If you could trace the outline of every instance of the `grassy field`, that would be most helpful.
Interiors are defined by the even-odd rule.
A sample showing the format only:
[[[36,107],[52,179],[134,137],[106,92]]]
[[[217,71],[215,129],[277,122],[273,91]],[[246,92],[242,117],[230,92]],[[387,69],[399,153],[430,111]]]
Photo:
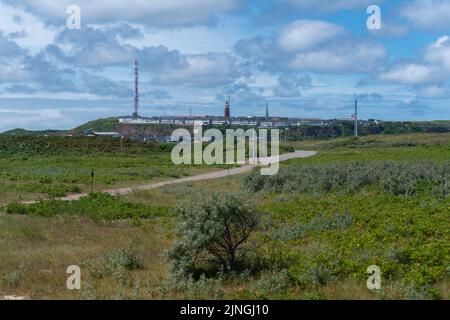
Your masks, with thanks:
[[[104,190],[139,185],[199,174],[230,167],[226,165],[185,165],[175,166],[171,160],[171,151],[174,145],[170,143],[158,144],[150,142],[140,142],[124,139],[81,137],[41,136],[14,136],[0,135],[0,206],[14,201],[58,198],[68,194],[85,193],[91,191],[91,171],[95,171],[94,191],[100,192]],[[292,147],[281,146],[280,153],[293,151]]]
[[[0,206],[21,199],[28,200],[60,197],[68,194],[89,192],[91,188],[91,171],[95,170],[94,191],[100,191],[108,189],[164,180],[197,174],[213,170],[205,166],[175,166],[170,159],[171,144],[157,144],[107,138],[73,137],[14,137],[0,135]]]
[[[297,149],[319,150],[319,154],[312,158],[291,160],[283,164],[279,176],[260,180],[252,179],[253,174],[166,187],[156,190],[138,192],[117,198],[96,194],[73,203],[53,201],[27,206],[12,203],[1,191],[4,206],[0,212],[0,295],[15,295],[38,299],[167,299],[171,298],[206,299],[449,299],[450,255],[449,223],[450,213],[449,183],[441,179],[449,174],[450,134],[414,134],[391,136],[371,136],[358,139],[349,138],[324,141],[290,142]],[[217,192],[224,193],[230,191],[237,192],[253,203],[262,214],[263,223],[252,238],[261,266],[255,271],[180,281],[168,272],[167,251],[175,240],[175,229],[180,219],[173,209]],[[10,157],[17,157],[16,170],[12,161],[2,161],[2,168],[9,167],[24,185],[35,178],[24,179],[23,172],[32,172],[44,163],[40,155],[12,152]],[[82,268],[82,291],[68,291],[65,286],[67,266],[76,264]],[[110,171],[122,183],[118,158],[134,156],[115,153],[97,167],[108,178]],[[371,291],[366,288],[367,267],[374,264],[382,267],[382,290]],[[63,159],[73,159],[73,165],[87,161],[88,154],[53,155],[50,173],[70,165]],[[296,176],[297,172],[304,172],[304,179],[316,179],[318,183],[310,188]],[[12,193],[14,198],[23,191],[11,188],[3,181],[3,191]],[[145,170],[146,165],[160,166],[158,160],[133,167],[135,171]],[[351,188],[340,188],[342,181],[353,183]],[[349,170],[349,164],[358,163],[359,170]],[[19,161],[20,157],[29,157],[30,163]],[[2,170],[2,181],[8,180],[5,175],[8,171]],[[87,188],[88,179],[79,186]],[[260,187],[256,188],[250,182],[256,181]],[[164,160],[164,152],[157,152],[161,156]]]

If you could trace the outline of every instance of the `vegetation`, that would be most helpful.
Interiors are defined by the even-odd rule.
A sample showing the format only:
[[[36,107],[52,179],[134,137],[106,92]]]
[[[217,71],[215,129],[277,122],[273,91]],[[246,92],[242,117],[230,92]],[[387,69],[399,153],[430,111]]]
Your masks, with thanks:
[[[91,173],[94,169],[94,192],[113,188],[183,177],[222,168],[231,167],[226,165],[217,165],[212,167],[204,165],[185,165],[175,166],[171,159],[171,153],[174,143],[160,143],[133,141],[129,139],[119,139],[99,137],[25,136],[14,136],[0,135],[0,205],[15,201],[58,198],[69,194],[91,192]],[[295,150],[290,146],[282,146],[281,152],[290,152]]]
[[[373,121],[363,123],[359,128],[359,132],[360,136],[377,135],[392,135],[418,133],[446,133],[450,132],[450,121],[419,122],[383,122],[379,124]],[[350,137],[354,135],[354,121],[343,121],[335,120],[332,125],[314,126],[305,125],[295,128],[291,128],[288,132],[288,139],[292,141],[300,140],[321,139],[326,139],[344,137]]]
[[[70,130],[59,130],[29,131],[22,129],[15,129],[2,133],[5,135],[22,136],[63,135],[82,135],[86,130],[91,129],[95,131],[117,132],[127,137],[152,136],[170,136],[174,129],[183,128],[192,131],[192,126],[185,126],[165,124],[155,124],[133,125],[119,123],[117,117],[112,117],[88,122]],[[392,135],[418,133],[446,133],[450,132],[450,121],[405,122],[378,122],[371,120],[360,124],[359,132],[361,136],[376,135]],[[333,139],[341,137],[351,137],[354,133],[354,122],[346,120],[334,120],[331,124],[325,125],[303,125],[299,127],[291,127],[287,134],[287,138],[292,141],[303,140]],[[229,127],[223,126],[208,126],[220,129],[224,132]],[[246,129],[249,127],[242,127]]]
[[[172,162],[170,156],[171,144],[161,144],[109,138],[77,137],[5,136],[0,134],[0,205],[13,201],[59,197],[72,193],[90,192],[91,186],[91,171],[95,170],[94,190],[102,190],[131,185],[150,181],[174,178],[211,170],[204,166],[175,166]]]
[[[263,209],[272,213],[272,226],[267,236],[267,252],[281,260],[288,272],[293,284],[307,290],[354,279],[363,282],[367,277],[365,272],[367,267],[374,264],[380,266],[382,270],[385,288],[405,286],[428,292],[428,297],[443,297],[436,289],[436,285],[448,280],[449,250],[448,227],[445,222],[449,214],[448,203],[429,197],[415,197],[411,198],[374,193],[341,196],[333,194],[318,197],[306,195],[276,201],[265,205]],[[403,298],[407,297],[405,292],[399,292]]]
[[[247,243],[260,222],[256,209],[249,206],[241,199],[229,193],[223,196],[215,195],[191,205],[178,208],[180,214],[181,222],[178,228],[179,241],[174,245],[169,255],[172,263],[172,269],[175,274],[188,277],[208,267],[213,269],[216,273],[220,270],[227,272],[236,271],[244,266],[247,256]]]
[[[169,144],[160,144],[149,142],[144,142],[134,141],[127,139],[120,140],[107,137],[80,137],[58,136],[10,136],[0,135],[0,153],[3,157],[15,155],[19,157],[44,156],[83,156],[88,155],[93,156],[102,154],[107,155],[121,154],[142,155],[152,155],[159,154],[163,151],[166,152],[171,150],[172,146]]]
[[[448,219],[450,215],[449,178],[450,134],[408,134],[290,143],[297,149],[316,149],[320,153],[312,158],[291,160],[283,164],[279,176],[263,177],[254,174],[164,187],[156,190],[140,191],[121,197],[93,194],[74,202],[46,201],[27,206],[11,200],[0,212],[0,295],[16,295],[34,298],[92,299],[105,298],[130,299],[450,299],[450,244]],[[83,268],[82,291],[68,291],[65,286],[67,266],[74,264]],[[234,267],[229,252],[220,247],[233,248],[243,237],[236,237],[234,241],[222,241],[227,229],[225,221],[232,225],[253,227],[229,229],[249,235],[248,240],[236,247]],[[370,291],[366,288],[367,268],[371,265],[379,265],[382,271],[382,289]],[[22,171],[31,170],[25,162],[19,162]],[[108,168],[113,173],[121,162],[117,161]],[[72,156],[79,161],[85,158],[81,154]],[[28,156],[33,161],[44,155]],[[226,194],[230,190],[235,191],[239,196]],[[64,167],[67,163],[60,161],[57,165]],[[199,256],[192,255],[198,248]],[[12,185],[4,184],[6,191]]]
[[[321,195],[333,192],[339,192],[340,194],[361,192],[363,190],[370,190],[372,186],[382,193],[397,195],[412,196],[422,193],[427,193],[444,198],[450,196],[450,162],[439,164],[430,161],[408,162],[380,161],[367,161],[363,162],[354,162],[313,165],[293,165],[282,169],[280,173],[274,176],[263,176],[255,171],[244,180],[245,187],[253,192],[263,191],[280,193],[287,192],[293,192],[301,194],[317,194]]]
[[[59,201],[55,200],[45,201],[40,201],[30,205],[26,205],[19,203],[12,203],[7,206],[6,211],[9,214],[18,214],[35,216],[52,217],[60,215],[72,215],[89,217],[95,220],[104,220],[108,221],[121,219],[144,218],[167,215],[171,210],[165,206],[152,206],[139,204],[130,202],[102,193],[94,193],[82,198],[78,201]]]

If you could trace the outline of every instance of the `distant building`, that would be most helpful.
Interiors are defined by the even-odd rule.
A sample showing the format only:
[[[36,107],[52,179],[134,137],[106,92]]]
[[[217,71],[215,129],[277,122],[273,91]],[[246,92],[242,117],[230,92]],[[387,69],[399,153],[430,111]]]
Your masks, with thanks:
[[[214,125],[224,125],[228,123],[225,119],[221,120],[213,120],[212,123]]]
[[[273,122],[273,127],[287,127],[290,125],[286,122],[282,121],[275,121],[277,122]]]
[[[264,122],[260,122],[260,127],[264,128],[268,128],[273,127],[273,123],[272,121],[268,122],[270,121],[262,121]]]
[[[142,117],[137,118],[132,116],[128,116],[124,117],[120,117],[119,119],[119,123],[128,124],[160,124],[160,118],[154,117],[150,118],[144,117],[146,118]]]
[[[231,114],[230,111],[231,106],[230,103],[230,97],[229,97],[225,104],[224,109],[224,118],[229,119]]]
[[[118,122],[125,125],[162,125],[185,126],[192,126],[195,124],[205,126],[223,126],[246,127],[275,128],[283,128],[307,126],[329,126],[335,124],[343,119],[326,120],[298,118],[291,118],[271,117],[269,114],[269,103],[266,101],[265,113],[265,117],[246,116],[248,117],[231,117],[231,109],[230,96],[225,103],[223,117],[217,116],[192,116],[191,114],[188,116],[173,116],[151,117],[136,117],[136,115],[119,117]],[[115,133],[101,133],[98,135],[108,135],[115,136]]]
[[[84,135],[90,137],[108,137],[119,138],[122,136],[117,132],[96,132],[91,129],[88,129],[84,131]]]

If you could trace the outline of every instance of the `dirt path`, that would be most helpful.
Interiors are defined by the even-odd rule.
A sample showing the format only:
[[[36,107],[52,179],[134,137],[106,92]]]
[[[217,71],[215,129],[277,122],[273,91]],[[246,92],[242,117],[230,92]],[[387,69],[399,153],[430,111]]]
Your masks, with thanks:
[[[175,179],[161,182],[148,184],[134,187],[130,187],[118,189],[105,190],[102,192],[114,195],[124,195],[139,191],[155,189],[168,185],[178,184],[183,183],[209,180],[221,178],[240,174],[252,171],[257,165],[246,165],[241,167],[213,172],[179,179]],[[313,156],[318,152],[312,151],[295,151],[297,152],[283,154],[279,156],[279,162],[297,158],[305,158]],[[75,194],[56,199],[63,201],[75,201],[80,199],[80,198],[89,195],[84,193],[85,194]],[[276,157],[260,158],[259,161],[262,164],[267,165],[276,161]],[[37,201],[25,201],[24,204],[31,204]]]

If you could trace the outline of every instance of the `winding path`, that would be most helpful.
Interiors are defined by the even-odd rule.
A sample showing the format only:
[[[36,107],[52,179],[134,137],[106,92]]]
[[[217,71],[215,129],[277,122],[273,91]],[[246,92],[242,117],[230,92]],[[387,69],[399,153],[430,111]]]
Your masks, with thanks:
[[[253,164],[249,164],[240,167],[203,174],[179,179],[168,180],[163,182],[147,184],[139,186],[107,190],[102,192],[114,195],[124,195],[132,193],[136,191],[141,191],[154,189],[169,185],[191,182],[202,181],[222,178],[224,177],[236,175],[252,171],[257,165]],[[279,157],[279,162],[297,158],[305,158],[313,156],[318,152],[314,151],[297,151],[292,153],[281,154]],[[74,201],[78,200],[82,197],[89,195],[85,193],[81,194],[75,194],[56,199],[62,201]],[[265,165],[276,162],[278,158],[274,157],[269,157],[267,158],[260,158],[258,163]],[[23,204],[31,204],[37,201],[24,201]]]

